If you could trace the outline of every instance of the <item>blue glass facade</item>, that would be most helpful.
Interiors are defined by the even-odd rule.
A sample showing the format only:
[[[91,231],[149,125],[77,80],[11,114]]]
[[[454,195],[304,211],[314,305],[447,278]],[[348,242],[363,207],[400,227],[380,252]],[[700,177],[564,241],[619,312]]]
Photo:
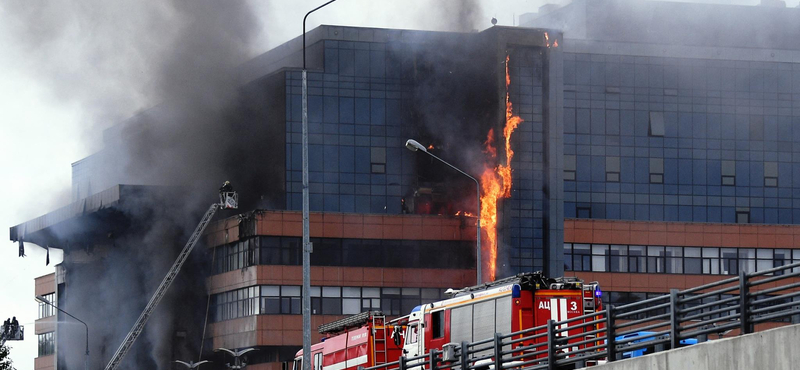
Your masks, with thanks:
[[[800,85],[800,64],[788,63],[609,55],[570,52],[564,54],[564,91],[565,217],[666,221],[775,223],[784,224],[800,223]]]
[[[545,233],[543,220],[547,199],[545,191],[545,131],[543,93],[545,74],[544,67],[546,63],[542,48],[515,48],[510,52],[509,69],[509,98],[513,105],[513,112],[524,120],[512,135],[512,149],[516,152],[511,164],[513,171],[512,197],[502,202],[505,209],[506,231],[510,237],[507,245],[509,266],[514,273],[535,270],[545,270]]]
[[[387,65],[386,43],[324,40],[324,71],[308,73],[309,167],[310,211],[400,214],[401,210],[401,198],[411,183],[414,172],[414,156],[405,155],[404,142],[413,135],[413,128],[404,111],[404,93],[408,88],[394,70]],[[286,166],[287,170],[286,191],[286,209],[300,210],[302,206],[301,101],[301,73],[297,71],[286,72]]]
[[[548,269],[548,255],[558,255],[563,241],[562,233],[549,231],[549,227],[558,228],[562,221],[555,218],[547,223],[550,208],[561,209],[561,203],[551,203],[549,181],[559,181],[546,173],[555,155],[547,154],[549,126],[555,127],[556,115],[547,115],[546,100],[550,52],[535,35],[542,35],[541,31],[499,28],[478,34],[455,36],[486,46],[462,50],[467,56],[453,58],[463,46],[452,40],[444,42],[439,50],[407,41],[367,42],[323,39],[316,44],[320,52],[320,69],[309,71],[308,112],[309,121],[310,211],[399,214],[405,211],[402,201],[421,188],[436,187],[443,184],[448,202],[456,203],[452,211],[474,207],[474,185],[434,164],[417,170],[419,156],[404,149],[406,139],[427,136],[443,148],[444,157],[477,176],[486,158],[480,151],[489,128],[494,128],[499,144],[504,120],[504,59],[510,54],[511,99],[515,111],[524,121],[512,136],[512,147],[516,154],[511,164],[514,178],[511,198],[500,201],[498,276],[524,271]],[[295,70],[285,70],[286,88],[286,209],[299,211],[302,205],[301,110],[301,73]],[[442,86],[462,90],[451,96],[441,94]],[[468,160],[461,157],[464,147],[470,147],[475,156]],[[434,40],[437,34],[427,34],[417,39]],[[441,136],[447,130],[461,137]],[[432,208],[433,213],[442,212],[438,205]],[[496,53],[486,54],[488,47]],[[561,86],[558,79],[552,85]]]

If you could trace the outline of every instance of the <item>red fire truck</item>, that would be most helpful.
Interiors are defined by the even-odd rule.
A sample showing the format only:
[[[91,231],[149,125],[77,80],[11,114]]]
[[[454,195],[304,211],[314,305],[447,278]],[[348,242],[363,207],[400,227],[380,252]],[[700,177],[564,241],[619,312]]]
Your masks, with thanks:
[[[368,311],[326,324],[319,326],[319,332],[325,336],[322,342],[311,346],[312,370],[357,370],[358,366],[369,367],[398,360],[402,353],[402,343],[393,341],[390,337],[394,328],[386,325],[383,313],[379,311]],[[296,353],[294,364],[294,370],[302,370],[302,349]],[[394,336],[399,337],[399,332]]]
[[[445,344],[477,341],[494,337],[494,333],[506,334],[543,325],[549,320],[560,321],[602,310],[601,293],[596,282],[585,284],[577,278],[546,278],[539,272],[522,274],[477,286],[455,291],[452,298],[416,307],[407,318],[407,325],[404,336],[404,353],[407,358],[425,354],[432,349],[442,349]],[[599,328],[584,328],[561,332],[562,336],[575,335],[581,332]],[[514,348],[545,342],[547,338],[541,338],[535,342],[517,343]]]

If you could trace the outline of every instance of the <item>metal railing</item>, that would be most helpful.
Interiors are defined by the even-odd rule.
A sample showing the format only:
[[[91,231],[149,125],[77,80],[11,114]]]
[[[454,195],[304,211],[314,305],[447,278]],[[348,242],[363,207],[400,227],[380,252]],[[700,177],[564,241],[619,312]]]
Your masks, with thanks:
[[[557,322],[551,319],[544,325],[507,334],[497,333],[492,337],[472,342],[451,343],[416,357],[401,357],[396,361],[371,367],[359,367],[359,370],[411,370],[415,369],[446,370],[502,370],[571,369],[638,356],[707,341],[710,334],[724,335],[739,329],[738,335],[752,333],[757,329],[756,324],[771,322],[800,323],[800,267],[800,262],[761,271],[748,273],[685,290],[672,289],[669,294],[615,307],[610,305],[603,310]]]

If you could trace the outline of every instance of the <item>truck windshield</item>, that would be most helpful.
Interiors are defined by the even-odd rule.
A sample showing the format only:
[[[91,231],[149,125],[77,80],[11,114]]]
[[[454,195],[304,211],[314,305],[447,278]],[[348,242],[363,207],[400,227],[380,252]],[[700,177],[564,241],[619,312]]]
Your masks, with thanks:
[[[302,370],[302,358],[298,358],[293,362],[293,366],[292,370]]]
[[[407,332],[405,337],[406,339],[406,344],[412,344],[417,343],[418,339],[418,326],[415,322],[415,324],[409,324],[407,328]]]

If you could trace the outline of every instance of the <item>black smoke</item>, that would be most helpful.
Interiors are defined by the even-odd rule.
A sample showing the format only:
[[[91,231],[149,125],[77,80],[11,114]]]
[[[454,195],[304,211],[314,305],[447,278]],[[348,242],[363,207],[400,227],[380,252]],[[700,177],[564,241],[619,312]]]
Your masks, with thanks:
[[[133,198],[117,208],[128,224],[121,236],[109,234],[105,240],[84,240],[91,260],[82,262],[77,254],[65,257],[66,281],[62,304],[85,317],[91,326],[91,368],[104,367],[132,325],[208,205],[216,199],[216,190],[224,180],[231,180],[248,208],[281,206],[283,148],[274,144],[274,140],[283,140],[283,128],[270,125],[265,111],[280,105],[271,102],[275,81],[263,80],[246,84],[238,79],[238,66],[252,56],[251,48],[263,26],[246,1],[228,2],[175,0],[154,2],[82,0],[69,2],[11,1],[1,4],[15,38],[30,58],[27,62],[51,88],[50,93],[66,103],[78,104],[86,113],[87,143],[103,135],[103,147],[91,157],[93,192],[118,184],[135,184],[180,186],[181,191]],[[204,277],[209,273],[208,257],[197,251],[180,278],[161,304],[124,363],[123,368],[168,368],[176,353],[197,356],[205,311]],[[70,368],[80,367],[83,357],[82,333],[67,327],[59,336],[59,358]]]

